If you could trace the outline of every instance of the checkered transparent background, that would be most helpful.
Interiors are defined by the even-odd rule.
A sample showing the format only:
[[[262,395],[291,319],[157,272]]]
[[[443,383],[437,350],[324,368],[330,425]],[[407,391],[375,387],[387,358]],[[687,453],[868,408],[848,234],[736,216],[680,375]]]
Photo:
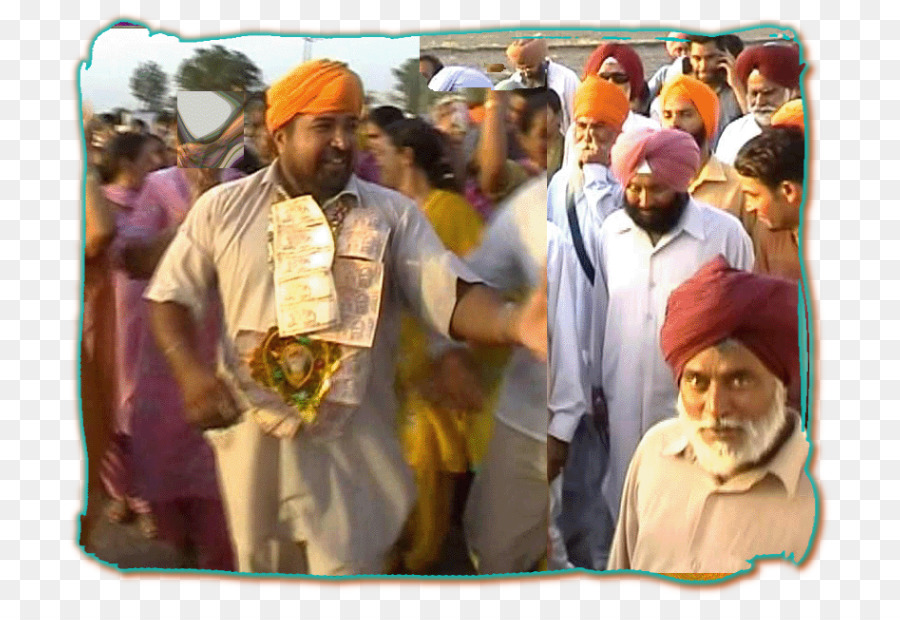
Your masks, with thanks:
[[[322,4],[226,1],[220,17],[205,3],[91,1],[59,3],[30,1],[4,4],[0,19],[2,139],[0,154],[0,394],[5,412],[0,421],[0,618],[263,617],[292,614],[303,618],[416,617],[572,618],[580,615],[638,617],[764,617],[855,618],[900,617],[898,604],[899,432],[898,343],[900,216],[896,207],[899,132],[897,10],[889,3],[825,3],[759,0],[730,3],[638,1],[620,8],[606,3],[564,0],[429,2],[425,6],[356,0],[327,1]],[[85,558],[76,544],[76,517],[83,503],[81,430],[78,415],[76,368],[81,286],[81,156],[75,76],[95,34],[114,20],[131,17],[157,28],[195,37],[250,31],[326,33],[429,32],[534,25],[657,27],[715,31],[773,22],[794,28],[801,35],[810,69],[807,90],[814,146],[806,247],[817,328],[817,404],[812,434],[817,445],[814,469],[822,497],[819,540],[812,558],[801,571],[783,562],[765,562],[754,575],[719,587],[679,586],[648,577],[628,579],[569,576],[493,581],[361,581],[345,583],[247,578],[224,579],[181,574],[123,575]]]

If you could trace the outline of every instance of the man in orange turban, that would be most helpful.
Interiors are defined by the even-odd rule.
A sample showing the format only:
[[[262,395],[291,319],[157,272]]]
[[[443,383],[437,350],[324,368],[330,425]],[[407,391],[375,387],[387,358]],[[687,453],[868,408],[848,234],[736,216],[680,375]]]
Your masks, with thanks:
[[[590,229],[600,227],[607,215],[619,207],[619,200],[612,190],[615,182],[608,168],[610,151],[629,113],[629,102],[621,89],[611,82],[590,74],[576,91],[574,103],[574,121],[572,135],[573,143],[569,148],[563,168],[553,176],[548,188],[548,219],[556,224],[578,249],[579,260],[588,280],[593,281],[593,259],[583,250],[581,238]]]
[[[277,163],[288,191],[292,195],[308,193],[321,205],[345,187],[353,171],[356,148],[356,133],[363,104],[363,88],[359,77],[343,63],[325,59],[304,62],[273,84],[267,92],[266,126],[274,141],[278,156]]]
[[[700,150],[701,167],[688,188],[689,193],[697,200],[722,209],[745,221],[745,228],[752,237],[753,218],[747,218],[743,205],[743,194],[738,176],[731,167],[721,162],[712,154],[711,143],[716,134],[719,117],[719,99],[715,92],[706,84],[691,76],[680,74],[665,84],[660,94],[661,124],[664,128],[682,130],[692,135]]]
[[[301,65],[270,87],[266,123],[279,154],[271,165],[243,179],[212,189],[199,197],[174,236],[145,293],[154,335],[181,389],[186,419],[200,431],[218,430],[208,436],[216,456],[220,487],[239,571],[326,574],[381,574],[415,502],[415,486],[394,426],[395,404],[384,399],[394,384],[399,316],[406,311],[446,338],[488,345],[525,345],[539,357],[547,355],[546,286],[532,293],[524,303],[511,306],[442,244],[415,201],[351,174],[362,99],[360,79],[342,63],[318,59]],[[222,360],[217,369],[197,351],[198,317],[212,293],[223,303]],[[293,357],[319,371],[288,381],[288,355],[271,365],[271,351],[294,349]],[[336,289],[330,301],[341,310],[336,324],[331,324],[328,292]],[[306,261],[297,261],[298,244],[304,244]],[[343,312],[348,299],[358,316]],[[359,299],[381,300],[360,307]],[[292,292],[284,282],[297,283]]]
[[[561,133],[565,133],[572,121],[572,113],[574,94],[580,83],[574,71],[549,59],[547,40],[542,38],[515,39],[505,52],[514,69],[513,75],[503,82],[504,86],[511,86],[519,88],[534,88],[546,86],[556,92],[562,104]]]

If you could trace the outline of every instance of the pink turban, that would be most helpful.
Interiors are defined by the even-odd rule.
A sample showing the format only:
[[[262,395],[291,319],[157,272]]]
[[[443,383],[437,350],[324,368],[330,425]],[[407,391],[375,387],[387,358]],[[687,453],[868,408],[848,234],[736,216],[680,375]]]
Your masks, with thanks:
[[[506,49],[507,56],[512,63],[516,65],[532,66],[537,65],[544,61],[548,53],[548,45],[546,39],[538,38],[533,39],[517,39]]]
[[[359,77],[347,67],[345,63],[324,59],[304,62],[273,84],[268,90],[266,96],[268,107],[266,114],[266,127],[271,134],[288,123],[298,114],[316,114],[339,113],[361,115],[363,103],[363,88]]]
[[[685,192],[700,168],[700,150],[691,134],[675,129],[641,129],[620,134],[611,151],[611,171],[622,186],[627,186],[642,163],[646,161],[656,179],[677,192]]]
[[[661,350],[666,361],[672,368],[676,382],[680,381],[685,365],[700,352],[732,337],[751,350],[760,361],[787,386],[799,373],[798,306],[798,284],[794,281],[732,269],[720,254],[673,291],[668,299],[665,319],[660,334]]]
[[[749,76],[755,68],[762,76],[785,88],[798,88],[800,75],[805,65],[799,65],[799,48],[793,44],[782,44],[768,43],[747,48],[738,55],[735,65],[735,72],[741,83],[746,84]]]

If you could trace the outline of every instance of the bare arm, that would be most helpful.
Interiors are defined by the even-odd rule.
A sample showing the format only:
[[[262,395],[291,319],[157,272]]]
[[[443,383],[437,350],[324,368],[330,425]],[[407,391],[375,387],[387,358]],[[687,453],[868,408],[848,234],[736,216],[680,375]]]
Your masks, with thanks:
[[[175,302],[149,302],[149,314],[152,332],[172,371],[181,388],[184,399],[187,421],[199,430],[228,427],[236,421],[240,412],[226,384],[217,376],[207,361],[197,356],[195,347],[197,328],[188,308]]]
[[[86,179],[85,192],[85,210],[86,222],[85,253],[88,258],[92,258],[102,253],[112,240],[115,234],[115,216],[112,205],[106,200],[100,188],[99,181],[94,173],[89,171]]]
[[[539,359],[545,360],[547,351],[547,284],[545,271],[541,286],[533,292],[524,303],[518,305],[505,302],[495,290],[483,285],[458,282],[457,297],[458,301],[451,318],[450,331],[451,336],[484,345],[521,345],[527,347]]]
[[[506,127],[506,120],[508,97],[507,92],[491,90],[488,94],[488,98],[485,107],[485,116],[481,132],[477,153],[477,159],[479,170],[479,184],[483,192],[489,196],[496,194],[505,185],[505,167],[508,149]]]

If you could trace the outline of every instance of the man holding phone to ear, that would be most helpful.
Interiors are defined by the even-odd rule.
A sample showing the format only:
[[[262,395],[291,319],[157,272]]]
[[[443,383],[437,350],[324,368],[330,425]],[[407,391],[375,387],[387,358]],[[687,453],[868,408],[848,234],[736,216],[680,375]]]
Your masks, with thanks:
[[[722,131],[730,122],[744,115],[745,88],[735,76],[735,58],[743,51],[744,44],[738,36],[730,34],[712,37],[700,35],[687,35],[691,43],[689,59],[693,76],[706,84],[716,92],[719,102],[719,111],[718,128],[710,143],[711,148],[715,150]]]

